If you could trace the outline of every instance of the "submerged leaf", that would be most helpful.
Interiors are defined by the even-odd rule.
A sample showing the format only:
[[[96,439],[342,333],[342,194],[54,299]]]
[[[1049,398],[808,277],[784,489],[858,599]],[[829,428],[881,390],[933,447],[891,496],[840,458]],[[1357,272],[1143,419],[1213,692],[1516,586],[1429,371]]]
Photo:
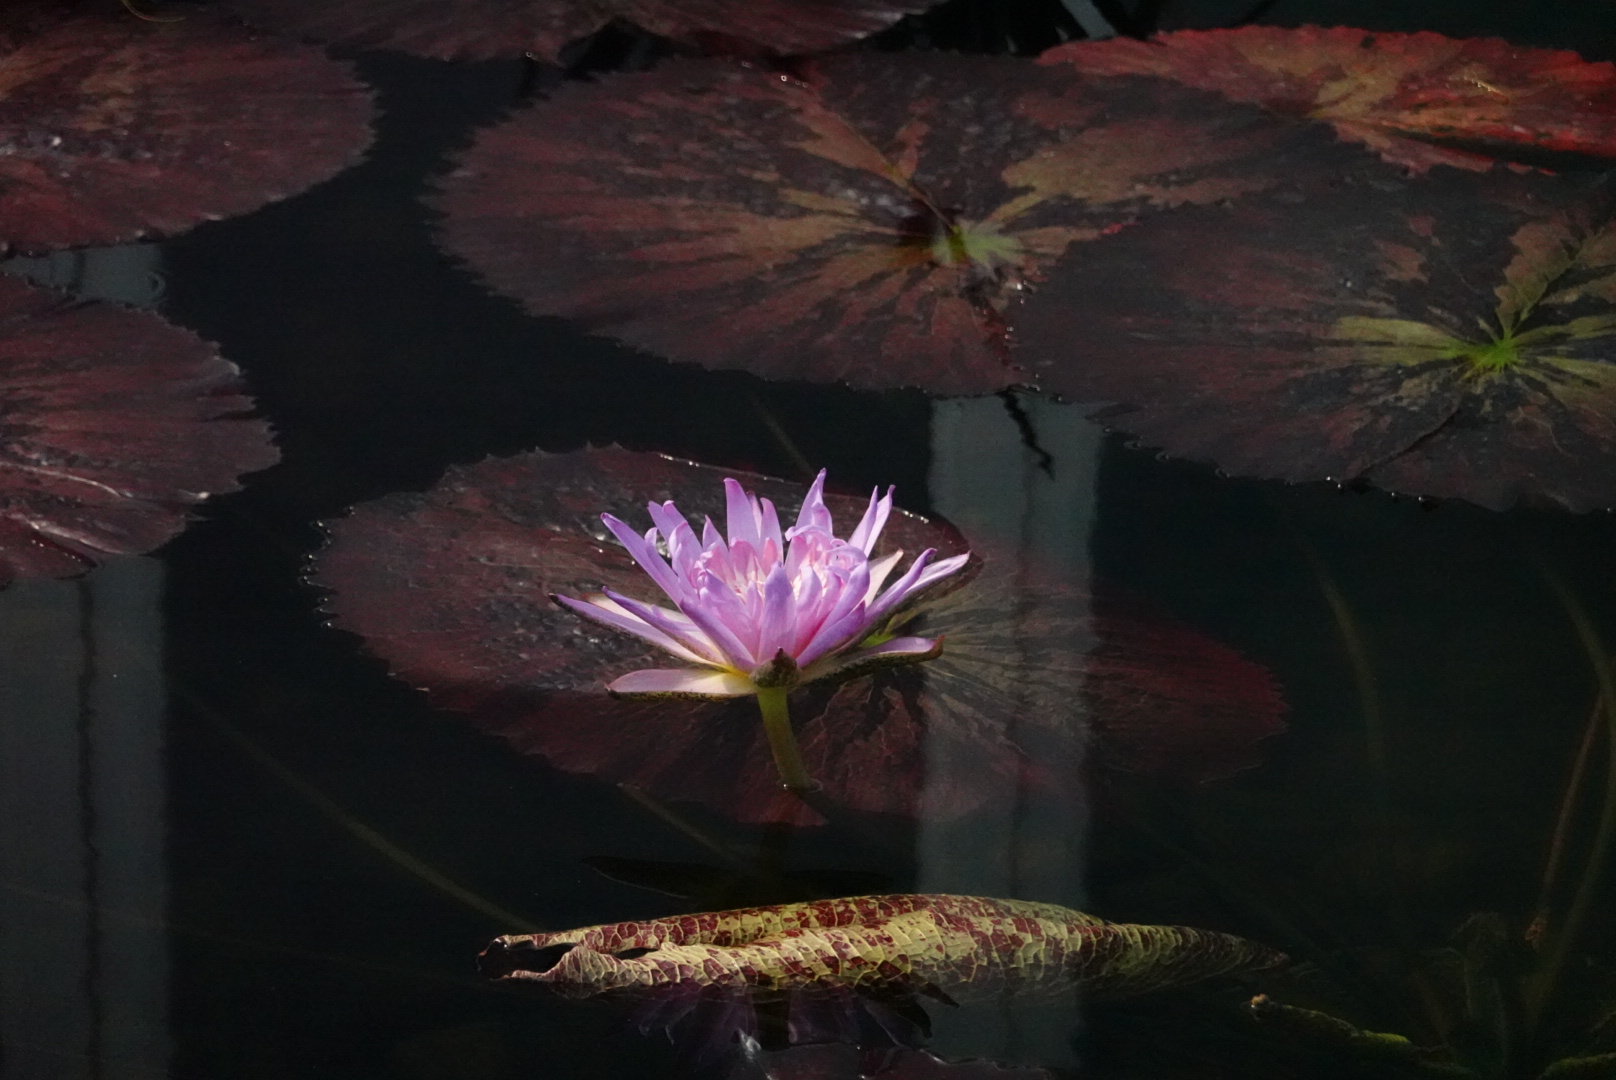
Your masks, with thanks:
[[[1473,147],[1504,157],[1523,148],[1578,152],[1616,158],[1616,65],[1586,62],[1575,53],[1518,47],[1497,39],[1453,39],[1434,33],[1376,33],[1348,28],[1246,26],[1235,29],[1166,33],[1144,42],[1123,38],[1072,43],[1045,53],[1041,63],[1068,64],[1095,75],[1139,74],[1159,76],[1290,114],[1330,121],[1342,137],[1364,143],[1390,161],[1422,171],[1437,163],[1486,170],[1492,159]]]
[[[1069,247],[1114,232],[1150,210],[1220,201],[1273,186],[1312,160],[1339,164],[1344,150],[1323,132],[1155,79],[1080,79],[1071,70],[1010,59],[929,54],[853,54],[814,61],[795,76],[727,62],[675,62],[646,74],[609,76],[598,84],[575,84],[481,135],[439,196],[445,246],[535,315],[560,315],[674,359],[780,379],[838,381],[869,388],[917,386],[943,394],[988,393],[1031,378],[1007,362],[1012,305]]]
[[[643,524],[646,501],[675,499],[689,514],[723,516],[719,470],[617,448],[560,455],[533,454],[452,470],[431,493],[387,496],[332,524],[333,541],[318,558],[315,580],[336,594],[327,603],[337,625],[360,634],[403,677],[430,690],[436,701],[563,769],[625,782],[666,798],[699,800],[745,820],[817,821],[819,817],[780,787],[754,702],[614,701],[604,685],[625,672],[666,662],[649,644],[579,619],[547,599],[554,592],[578,596],[606,586],[646,601],[657,599],[647,578],[598,521],[602,511]],[[1092,734],[1096,756],[1121,768],[1153,764],[1152,737],[1173,738],[1179,716],[1202,715],[1194,780],[1235,769],[1252,741],[1278,729],[1283,705],[1264,671],[1180,628],[1158,632],[1117,611],[1093,620],[1086,597],[990,555],[969,582],[927,602],[903,631],[944,637],[939,659],[800,688],[790,705],[804,762],[833,802],[861,811],[933,816],[960,814],[1003,794],[1022,778],[1072,784]],[[965,540],[944,524],[895,512],[875,553],[936,548],[940,557],[967,550]],[[749,476],[742,482],[791,516],[804,495],[803,485]],[[837,496],[826,499],[837,521],[855,520],[866,500]],[[1118,644],[1099,650],[1092,694],[1084,648],[1097,632]],[[1175,649],[1131,649],[1129,641],[1180,641]],[[1154,669],[1152,655],[1188,670]],[[1219,700],[1223,685],[1241,688],[1233,699]],[[1228,677],[1199,669],[1236,668]]]
[[[179,21],[138,20],[118,5],[10,3],[0,15],[0,249],[41,251],[75,245],[106,244],[177,231],[295,194],[353,164],[370,141],[371,102],[368,91],[343,65],[306,46],[251,37],[196,12]]]
[[[543,984],[566,997],[587,997],[615,991],[650,991],[695,988],[775,994],[843,989],[880,998],[921,996],[945,1003],[981,996],[1078,992],[1088,998],[1121,998],[1284,963],[1285,958],[1271,949],[1231,935],[1182,927],[1117,924],[1051,904],[962,896],[901,894],[850,898],[681,916],[495,939],[482,956],[483,970],[499,978]]]
[[[268,467],[277,459],[265,422],[232,417],[252,406],[240,390],[235,369],[204,341],[151,315],[100,303],[78,302],[0,275],[0,585],[17,577],[65,577],[93,568],[104,554],[141,554],[164,543],[183,528],[188,508],[214,492],[234,490],[238,474]]]
[[[1231,473],[1292,480],[1357,479],[1411,494],[1461,497],[1500,510],[1523,498],[1579,510],[1616,505],[1616,361],[1616,204],[1610,185],[1500,172],[1479,176],[1448,171],[1406,184],[1340,185],[1327,194],[1299,201],[1252,199],[1227,208],[1183,210],[1169,228],[1148,221],[1059,270],[1048,284],[1070,302],[1028,311],[1022,326],[1030,346],[1072,343],[1044,372],[1045,387],[1080,401],[1117,403],[1101,414],[1109,423],[1173,454],[1212,461]]]
[[[1418,1046],[1400,1034],[1369,1031],[1324,1012],[1287,1005],[1273,1000],[1266,995],[1258,995],[1250,1001],[1251,1012],[1262,1023],[1287,1033],[1298,1040],[1359,1058],[1405,1064],[1423,1074],[1461,1078],[1475,1076],[1470,1071],[1448,1060],[1445,1050]]]
[[[719,51],[795,54],[827,50],[888,27],[904,15],[924,10],[939,0],[342,0],[227,0],[230,9],[263,26],[357,47],[394,49],[447,60],[529,55],[555,62],[564,46],[598,31],[614,20],[631,23],[655,34]]]

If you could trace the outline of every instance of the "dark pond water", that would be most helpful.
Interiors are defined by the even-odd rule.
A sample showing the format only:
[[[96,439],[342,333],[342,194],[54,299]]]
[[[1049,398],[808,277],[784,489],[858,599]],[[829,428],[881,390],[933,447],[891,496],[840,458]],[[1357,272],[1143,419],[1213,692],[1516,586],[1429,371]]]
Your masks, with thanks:
[[[367,53],[359,69],[381,91],[380,139],[368,162],[307,194],[130,256],[160,276],[162,312],[222,344],[276,427],[285,458],[152,557],[115,561],[78,582],[20,584],[0,595],[0,832],[7,842],[0,896],[0,1077],[375,1078],[418,1080],[682,1076],[698,1068],[667,1038],[636,1034],[619,1009],[515,992],[479,978],[474,958],[493,935],[863,891],[950,892],[1056,901],[1120,921],[1187,924],[1240,933],[1289,951],[1303,973],[1214,984],[1112,1007],[1007,1003],[932,1009],[938,1054],[1044,1066],[1058,1076],[1175,1078],[1421,1075],[1416,1068],[1267,1036],[1243,1009],[1259,991],[1433,1043],[1444,1015],[1472,1045],[1491,1046],[1489,1031],[1459,1023],[1432,964],[1478,934],[1472,914],[1499,912],[1506,943],[1470,988],[1502,986],[1503,1012],[1537,958],[1526,943],[1565,783],[1599,689],[1565,598],[1616,648],[1616,519],[1530,510],[1500,513],[1338,489],[1235,480],[1124,445],[1061,404],[1028,397],[948,402],[711,374],[628,351],[490,295],[434,247],[418,196],[450,151],[533,89],[520,63],[449,65]],[[430,488],[446,466],[519,451],[615,444],[791,478],[822,464],[846,491],[894,482],[903,507],[943,515],[1071,577],[1123,587],[1273,672],[1289,704],[1288,731],[1263,743],[1261,767],[1189,789],[1145,774],[1107,774],[1076,811],[980,814],[943,827],[890,822],[798,829],[744,827],[699,806],[648,807],[607,783],[555,771],[433,708],[348,635],[326,627],[305,573],[324,519],[385,493]],[[1616,17],[1607,6],[1278,3],[1264,19],[1503,35],[1607,59],[1616,49]],[[1512,1051],[1509,1076],[1533,1076],[1550,1057],[1613,1051],[1614,877],[1605,878],[1538,1034]],[[1598,744],[1552,909],[1563,916],[1586,864],[1604,781]],[[601,859],[679,864],[656,892],[600,873]],[[1166,25],[1219,25],[1241,5],[1168,6]]]

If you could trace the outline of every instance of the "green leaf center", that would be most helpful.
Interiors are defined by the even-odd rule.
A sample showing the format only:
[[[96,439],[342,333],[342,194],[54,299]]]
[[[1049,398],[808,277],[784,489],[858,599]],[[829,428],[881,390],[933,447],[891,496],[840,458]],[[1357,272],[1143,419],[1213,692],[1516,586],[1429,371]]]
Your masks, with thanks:
[[[1019,261],[1023,253],[1021,243],[1003,233],[993,224],[982,222],[945,223],[933,236],[929,251],[931,257],[938,265],[949,266],[976,264],[990,269],[1002,265]]]
[[[1486,344],[1467,344],[1459,357],[1469,363],[1470,374],[1481,376],[1501,373],[1521,365],[1523,358],[1513,335],[1507,334]]]

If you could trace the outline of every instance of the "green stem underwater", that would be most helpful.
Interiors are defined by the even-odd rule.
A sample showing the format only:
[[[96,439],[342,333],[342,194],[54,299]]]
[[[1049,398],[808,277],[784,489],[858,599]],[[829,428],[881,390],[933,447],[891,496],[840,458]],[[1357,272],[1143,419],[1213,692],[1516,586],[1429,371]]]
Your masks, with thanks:
[[[787,699],[788,690],[782,687],[758,688],[757,698],[769,744],[778,770],[786,787],[796,791],[812,790],[818,786],[808,773],[801,759],[791,723]]]

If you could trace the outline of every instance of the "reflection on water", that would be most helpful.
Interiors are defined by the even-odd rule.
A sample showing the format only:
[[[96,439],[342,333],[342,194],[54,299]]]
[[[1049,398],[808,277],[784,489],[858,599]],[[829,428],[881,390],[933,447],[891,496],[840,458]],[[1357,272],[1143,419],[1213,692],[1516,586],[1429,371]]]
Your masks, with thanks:
[[[167,904],[162,615],[163,566],[150,558],[116,559],[78,582],[22,582],[0,593],[0,955],[0,1075],[9,1080],[55,1077],[148,1078],[167,1074],[168,954],[163,931]]]
[[[1024,573],[1069,583],[1081,608],[1073,613],[1079,626],[1089,611],[1089,548],[1101,432],[1076,411],[1040,399],[1011,397],[937,402],[932,406],[930,487],[932,505],[976,543],[990,545],[990,557],[1012,557]],[[992,811],[956,821],[921,821],[916,832],[917,891],[1040,900],[1082,910],[1086,903],[1082,874],[1087,809],[1080,789],[1071,782],[1037,789],[1006,777],[1016,787],[991,803]],[[1009,1000],[972,1002],[938,1026],[940,1052],[1062,1065],[1075,1064],[1074,1019],[1070,1013],[1026,1009]],[[1065,691],[1078,723],[1083,679],[1075,671]],[[927,771],[947,776],[969,765],[932,760]],[[1024,708],[1007,724],[1006,737],[1019,742]],[[1081,748],[1062,764],[1072,778],[1081,773]],[[1066,645],[1075,656],[1085,654],[1096,642],[1075,639]],[[960,745],[932,742],[933,755]],[[1018,613],[1005,612],[1013,624]]]

